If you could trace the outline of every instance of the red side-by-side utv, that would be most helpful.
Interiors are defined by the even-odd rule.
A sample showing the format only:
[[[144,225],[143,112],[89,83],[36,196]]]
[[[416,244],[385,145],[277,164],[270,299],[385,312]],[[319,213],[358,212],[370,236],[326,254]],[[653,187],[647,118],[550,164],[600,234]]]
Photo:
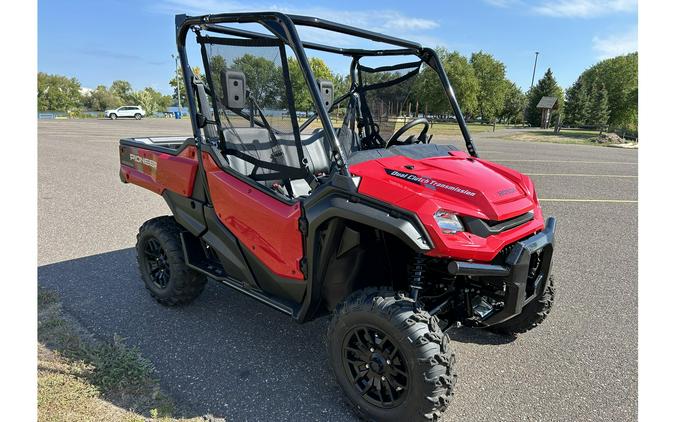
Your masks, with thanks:
[[[369,420],[436,420],[449,405],[456,378],[452,345],[444,331],[459,324],[511,335],[529,330],[544,321],[552,306],[554,291],[550,275],[556,219],[544,219],[532,181],[521,173],[479,158],[440,58],[433,50],[412,42],[315,18],[271,12],[176,16],[176,32],[193,136],[122,139],[120,143],[120,180],[146,188],[164,197],[174,215],[154,218],[143,224],[137,238],[138,263],[145,286],[161,305],[181,305],[193,301],[210,278],[286,313],[299,323],[330,314],[327,345],[330,368],[358,415]],[[447,102],[447,116],[411,113],[416,79],[424,78],[427,89],[436,89],[438,102]],[[459,126],[467,152],[462,152],[446,140],[432,140],[432,120],[448,120]],[[329,76],[313,57],[350,66],[345,79]],[[297,32],[303,29],[317,38],[346,41],[355,48],[337,47],[302,40]],[[204,76],[194,75],[188,59],[200,58]]]

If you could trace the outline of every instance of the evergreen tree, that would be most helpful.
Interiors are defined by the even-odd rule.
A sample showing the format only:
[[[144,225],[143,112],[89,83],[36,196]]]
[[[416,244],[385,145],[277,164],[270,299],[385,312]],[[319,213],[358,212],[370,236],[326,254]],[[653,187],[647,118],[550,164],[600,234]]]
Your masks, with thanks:
[[[587,125],[589,120],[590,104],[587,92],[587,89],[583,80],[580,78],[566,91],[565,108],[565,124],[577,127]]]
[[[550,96],[558,98],[558,109],[553,111],[550,121],[554,123],[556,122],[558,114],[562,113],[563,105],[563,91],[558,85],[550,68],[548,68],[543,78],[539,80],[537,84],[531,88],[527,95],[528,97],[528,105],[526,109],[526,120],[533,126],[539,126],[541,122],[541,110],[536,108],[537,105],[543,96]]]
[[[585,88],[586,94],[589,98],[587,103],[593,103],[593,97],[596,92],[592,86],[595,80],[600,81],[606,90],[609,113],[608,125],[637,131],[638,111],[638,52],[601,61],[582,73],[579,78]],[[595,124],[591,122],[587,124]]]
[[[592,106],[589,115],[590,124],[601,129],[607,126],[610,116],[610,112],[608,98],[608,93],[603,82],[596,79],[592,85],[590,97]]]

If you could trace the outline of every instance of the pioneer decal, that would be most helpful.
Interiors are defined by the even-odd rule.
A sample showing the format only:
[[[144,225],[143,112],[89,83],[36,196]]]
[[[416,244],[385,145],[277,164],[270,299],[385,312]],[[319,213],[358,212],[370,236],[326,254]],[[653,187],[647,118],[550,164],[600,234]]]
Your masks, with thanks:
[[[153,160],[131,153],[129,155],[131,161],[132,161],[146,165],[156,169],[157,167],[157,162]]]
[[[386,173],[394,177],[413,183],[421,185],[434,190],[441,189],[461,194],[472,197],[477,193],[466,189],[440,182],[430,178],[400,171],[389,169],[385,169]]]

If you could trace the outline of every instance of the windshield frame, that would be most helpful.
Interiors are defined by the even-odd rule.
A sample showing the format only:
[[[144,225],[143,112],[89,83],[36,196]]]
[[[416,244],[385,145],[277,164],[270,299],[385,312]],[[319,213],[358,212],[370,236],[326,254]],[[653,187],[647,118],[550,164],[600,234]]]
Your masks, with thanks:
[[[176,39],[184,80],[191,81],[193,76],[188,60],[185,46],[187,35],[190,29],[240,37],[251,40],[260,39],[277,40],[287,45],[292,49],[299,64],[316,111],[332,149],[331,156],[342,175],[351,176],[348,167],[348,158],[331,123],[328,110],[322,104],[321,94],[305,53],[305,49],[315,50],[344,55],[353,58],[350,73],[351,84],[350,93],[357,84],[354,72],[361,57],[372,56],[416,56],[436,72],[454,113],[469,154],[474,157],[478,155],[454,92],[437,54],[433,49],[423,47],[417,43],[313,17],[294,15],[288,15],[278,12],[251,12],[249,13],[229,13],[198,16],[176,15]],[[313,27],[390,45],[396,48],[378,49],[360,49],[336,47],[301,40],[296,29],[296,25]],[[202,130],[197,121],[198,109],[194,91],[187,88],[186,93],[191,114],[191,121],[193,132],[198,144],[203,142]],[[259,23],[274,35],[270,35],[219,25],[223,23]]]

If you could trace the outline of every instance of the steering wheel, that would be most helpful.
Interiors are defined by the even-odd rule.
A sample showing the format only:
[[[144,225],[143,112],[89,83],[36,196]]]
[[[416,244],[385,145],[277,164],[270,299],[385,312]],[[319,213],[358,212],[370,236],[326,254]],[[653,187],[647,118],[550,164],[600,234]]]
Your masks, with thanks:
[[[422,117],[412,120],[404,125],[395,132],[386,143],[385,148],[388,148],[394,145],[403,145],[422,142],[423,143],[428,143],[432,137],[427,138],[427,133],[430,126],[429,122],[426,118]],[[424,127],[417,138],[412,135],[408,137],[405,141],[398,141],[398,138],[413,127],[418,125],[424,125]]]

